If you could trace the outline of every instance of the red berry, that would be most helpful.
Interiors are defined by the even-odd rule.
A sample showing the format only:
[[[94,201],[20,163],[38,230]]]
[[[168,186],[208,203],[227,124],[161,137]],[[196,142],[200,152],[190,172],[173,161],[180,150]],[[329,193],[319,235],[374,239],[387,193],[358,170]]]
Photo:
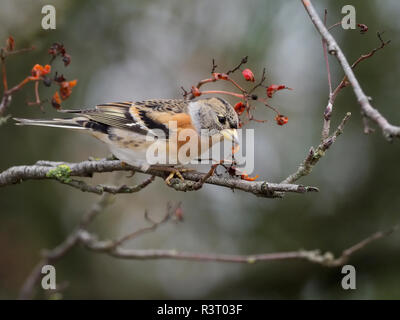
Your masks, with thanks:
[[[267,96],[270,98],[272,98],[272,95],[277,91],[285,89],[292,90],[292,89],[287,87],[284,85],[279,85],[273,84],[269,86],[266,91],[267,91]]]
[[[249,69],[244,69],[242,72],[242,74],[246,81],[249,81],[254,82],[255,80],[255,78],[253,72]]]
[[[194,97],[197,97],[201,95],[201,94],[200,90],[196,87],[192,86],[191,91],[191,92]]]
[[[243,102],[239,102],[235,104],[234,108],[237,114],[240,115],[245,111],[246,107],[244,103]]]

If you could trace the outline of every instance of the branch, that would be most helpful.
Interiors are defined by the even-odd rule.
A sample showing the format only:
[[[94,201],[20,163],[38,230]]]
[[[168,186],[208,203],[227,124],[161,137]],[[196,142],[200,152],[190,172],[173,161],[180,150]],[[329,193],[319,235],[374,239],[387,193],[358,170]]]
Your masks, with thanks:
[[[18,183],[28,180],[48,179],[52,179],[85,191],[94,192],[100,194],[104,192],[119,193],[125,193],[129,191],[135,192],[136,187],[93,186],[89,186],[85,183],[74,180],[70,177],[76,176],[83,177],[91,177],[94,173],[98,173],[118,171],[130,171],[141,172],[166,179],[167,172],[150,168],[149,170],[145,171],[138,166],[130,166],[118,160],[109,160],[103,159],[94,161],[85,161],[77,163],[42,161],[37,162],[35,165],[14,166],[0,173],[0,187]],[[232,189],[236,189],[253,194],[257,196],[269,198],[282,197],[279,193],[284,192],[303,193],[308,192],[319,191],[316,187],[282,183],[270,183],[266,181],[247,181],[243,180],[238,177],[221,177],[213,175],[205,179],[206,174],[194,171],[182,172],[185,181],[175,178],[171,179],[169,186],[178,191],[192,191],[197,190],[199,186],[198,182],[203,183],[216,185]]]
[[[114,186],[101,184],[93,186],[86,183],[84,181],[72,179],[71,181],[60,181],[63,183],[80,190],[83,192],[87,192],[99,194],[103,194],[104,192],[113,194],[124,193],[133,193],[137,192],[141,190],[153,181],[156,177],[152,176],[146,180],[139,185],[129,186],[124,185],[118,186]]]
[[[161,220],[157,222],[151,219],[146,210],[144,216],[146,220],[150,222],[150,226],[142,228],[123,236],[116,240],[98,240],[98,237],[87,230],[91,222],[102,212],[104,208],[110,204],[110,195],[106,194],[96,203],[92,207],[82,218],[79,224],[66,238],[62,243],[53,249],[42,252],[42,258],[32,271],[26,280],[21,290],[19,299],[33,299],[35,286],[40,282],[42,266],[54,263],[63,257],[76,246],[81,244],[86,248],[95,252],[109,255],[120,259],[141,260],[167,259],[203,262],[216,262],[245,263],[252,264],[258,262],[265,262],[296,259],[303,260],[329,267],[335,267],[345,264],[353,254],[375,241],[385,237],[397,230],[399,226],[397,225],[384,232],[377,232],[348,248],[344,250],[340,256],[335,258],[333,254],[329,252],[321,253],[321,250],[303,250],[284,252],[268,253],[248,255],[239,255],[208,253],[202,253],[182,252],[174,250],[142,249],[127,249],[123,245],[132,240],[144,234],[155,231],[158,227],[173,219],[176,221],[182,221],[182,215],[181,202],[174,206],[168,202],[165,215]]]
[[[388,236],[399,229],[399,225],[396,225],[386,231],[380,231],[371,235],[350,247],[344,250],[340,256],[336,257],[330,252],[321,253],[321,250],[303,250],[284,252],[268,253],[249,255],[237,255],[209,253],[196,253],[173,250],[143,249],[128,249],[121,246],[126,240],[130,240],[143,233],[155,230],[155,228],[166,221],[165,217],[161,222],[153,224],[153,226],[141,229],[125,237],[118,241],[106,240],[98,240],[97,236],[85,231],[81,231],[80,236],[81,243],[87,248],[93,251],[106,254],[118,258],[136,260],[165,259],[205,262],[251,263],[298,259],[307,261],[329,267],[335,267],[343,265],[348,262],[351,256],[373,242]]]
[[[331,136],[321,140],[321,142],[315,150],[311,147],[306,157],[300,165],[295,173],[291,174],[280,183],[293,183],[298,180],[302,177],[310,174],[313,168],[317,163],[325,154],[325,153],[331,146],[335,142],[337,137],[342,134],[344,128],[352,113],[348,112],[343,119],[340,124]],[[324,136],[324,132],[323,130],[322,136]]]
[[[376,123],[381,129],[384,136],[387,140],[391,141],[393,137],[400,138],[400,127],[391,124],[381,115],[377,109],[373,108],[370,102],[370,98],[365,95],[351,67],[341,49],[320,18],[310,0],[301,0],[307,12],[318,31],[327,45],[329,54],[336,56],[349,82],[352,86],[357,99],[360,105],[363,117],[365,117]]]
[[[328,76],[329,95],[328,102],[323,115],[323,126],[321,136],[321,142],[315,150],[311,147],[306,157],[299,166],[296,172],[288,176],[282,183],[293,183],[302,177],[311,173],[313,167],[325,153],[336,140],[337,137],[342,133],[343,129],[351,114],[348,112],[335,132],[330,137],[331,115],[332,117],[333,106],[340,91],[344,88],[349,85],[346,75],[332,92],[331,74],[327,54],[327,44],[324,38],[322,39],[324,58]],[[389,41],[384,41],[380,33],[376,33],[380,42],[380,46],[373,49],[369,52],[360,56],[351,66],[352,70],[361,62],[373,56],[378,51],[382,49],[391,42]],[[368,126],[368,118],[363,117],[364,127],[364,132],[367,133],[374,131]],[[324,25],[326,26],[327,11],[325,8],[324,21]]]
[[[341,90],[349,85],[349,83],[346,76],[344,76],[340,83],[336,87],[333,92],[330,92],[328,103],[325,109],[324,116],[324,121],[322,137],[325,138],[329,135],[331,114],[333,110],[333,106],[338,95]],[[389,41],[384,41],[380,33],[378,31],[377,35],[380,42],[380,46],[373,49],[366,54],[361,55],[351,66],[352,70],[361,62],[371,57],[378,51],[382,49],[391,42]],[[368,118],[363,117],[364,127],[364,133],[368,134],[374,131],[373,129],[368,127]],[[328,62],[326,66],[329,66]]]
[[[28,81],[27,78],[18,85],[10,89],[8,87],[7,75],[6,70],[6,59],[8,56],[29,51],[36,49],[33,46],[29,48],[25,48],[17,50],[11,51],[5,48],[0,48],[0,62],[1,68],[0,70],[2,79],[3,87],[3,95],[0,100],[0,116],[3,114],[10,104],[12,100],[12,95],[17,91],[23,87]],[[6,118],[0,118],[1,120]]]
[[[34,289],[43,274],[41,272],[44,265],[52,264],[64,256],[80,242],[80,233],[94,218],[97,215],[110,203],[110,197],[107,193],[97,202],[91,208],[83,217],[80,225],[69,235],[66,238],[62,243],[53,249],[42,252],[42,258],[32,271],[25,281],[19,295],[19,299],[25,300],[28,299],[32,299],[34,294]]]

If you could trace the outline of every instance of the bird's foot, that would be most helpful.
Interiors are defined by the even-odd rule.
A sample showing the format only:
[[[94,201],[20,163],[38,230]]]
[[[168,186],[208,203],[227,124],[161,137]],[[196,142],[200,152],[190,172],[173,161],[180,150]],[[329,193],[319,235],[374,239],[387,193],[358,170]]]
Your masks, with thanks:
[[[183,178],[182,173],[186,172],[195,171],[194,169],[190,168],[177,168],[173,167],[155,166],[150,167],[157,170],[169,172],[169,174],[165,180],[166,184],[169,185],[171,184],[171,180],[175,177],[177,177],[182,181],[186,180]]]

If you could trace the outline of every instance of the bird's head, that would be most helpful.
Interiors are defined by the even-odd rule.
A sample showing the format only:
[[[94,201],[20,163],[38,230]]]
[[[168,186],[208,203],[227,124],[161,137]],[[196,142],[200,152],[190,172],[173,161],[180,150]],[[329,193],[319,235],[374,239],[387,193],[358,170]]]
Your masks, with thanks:
[[[211,97],[213,98],[201,99],[190,102],[188,106],[188,110],[194,125],[199,134],[203,135],[205,134],[209,136],[221,135],[221,138],[225,138],[239,144],[237,130],[239,123],[238,116],[231,104],[222,98]]]

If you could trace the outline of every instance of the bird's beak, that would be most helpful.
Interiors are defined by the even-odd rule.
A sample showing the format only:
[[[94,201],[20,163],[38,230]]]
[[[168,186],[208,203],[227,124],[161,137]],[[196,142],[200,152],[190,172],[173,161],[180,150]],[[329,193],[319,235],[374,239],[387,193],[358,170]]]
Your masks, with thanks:
[[[239,143],[239,139],[238,134],[236,129],[225,129],[221,131],[221,133],[227,140],[232,141],[236,144],[238,145]]]

